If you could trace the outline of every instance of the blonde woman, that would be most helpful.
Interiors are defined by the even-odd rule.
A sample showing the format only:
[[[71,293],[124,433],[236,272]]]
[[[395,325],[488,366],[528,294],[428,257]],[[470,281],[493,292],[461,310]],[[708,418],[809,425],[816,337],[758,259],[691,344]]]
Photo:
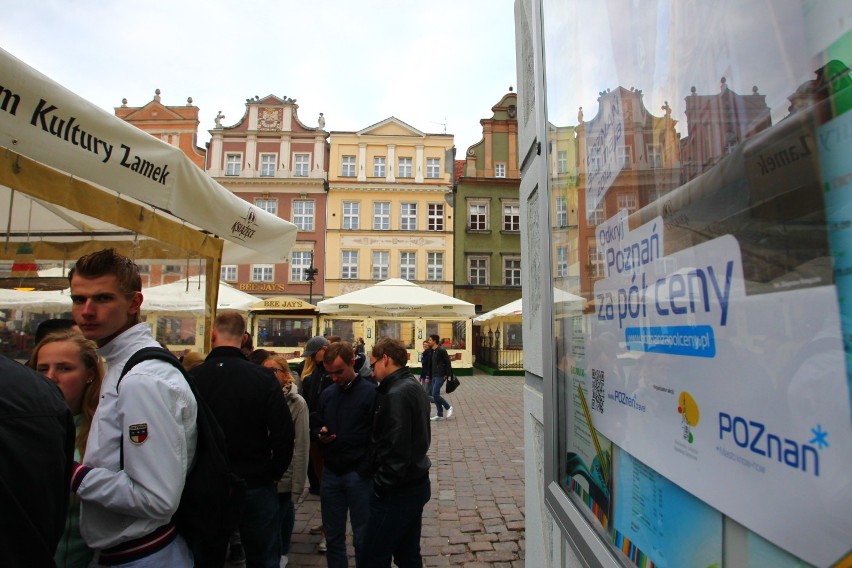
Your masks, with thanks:
[[[278,484],[278,492],[281,521],[280,531],[281,541],[281,559],[280,566],[286,566],[295,520],[295,503],[301,495],[306,485],[309,448],[309,425],[307,403],[296,391],[287,359],[281,355],[273,354],[261,363],[265,367],[272,369],[282,388],[293,420],[295,435],[294,453],[289,467]]]
[[[103,375],[103,367],[96,352],[96,345],[83,337],[79,331],[70,329],[48,333],[34,348],[28,366],[42,374],[59,387],[74,417],[76,429],[75,460],[82,463],[85,454],[88,435],[98,403]],[[54,558],[57,566],[71,568],[88,566],[93,556],[93,551],[87,547],[79,532],[80,504],[76,495],[71,494],[66,529],[59,544]]]

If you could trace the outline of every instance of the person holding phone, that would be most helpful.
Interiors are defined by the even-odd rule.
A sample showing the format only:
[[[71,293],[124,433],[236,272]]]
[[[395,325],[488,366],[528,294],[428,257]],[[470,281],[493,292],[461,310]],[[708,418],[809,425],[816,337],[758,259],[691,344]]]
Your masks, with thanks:
[[[355,351],[348,342],[334,342],[327,347],[323,359],[324,368],[334,384],[320,393],[316,420],[310,425],[324,459],[323,475],[320,492],[322,521],[325,529],[327,546],[326,559],[329,568],[348,568],[345,539],[347,511],[351,521],[357,568],[362,565],[359,558],[369,514],[372,483],[370,478],[368,453],[374,406],[376,399],[376,387],[355,371]]]

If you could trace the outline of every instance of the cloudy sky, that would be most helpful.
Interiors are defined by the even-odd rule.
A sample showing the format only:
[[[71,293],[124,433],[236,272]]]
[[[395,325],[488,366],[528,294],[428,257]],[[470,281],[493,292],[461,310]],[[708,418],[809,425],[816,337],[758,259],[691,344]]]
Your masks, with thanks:
[[[393,116],[424,132],[454,134],[459,155],[481,139],[480,119],[492,116],[490,110],[516,82],[513,0],[431,0],[427,2],[380,0],[332,0],[304,1],[150,0],[143,3],[111,2],[107,0],[40,0],[36,2],[19,2],[0,19],[0,47],[89,101],[111,112],[126,97],[129,106],[143,106],[159,87],[164,105],[183,105],[189,96],[200,110],[199,144],[207,142],[217,110],[225,114],[224,125],[233,125],[244,115],[246,98],[271,94],[296,98],[301,121],[313,127],[320,112],[325,113],[327,130],[357,130]]]

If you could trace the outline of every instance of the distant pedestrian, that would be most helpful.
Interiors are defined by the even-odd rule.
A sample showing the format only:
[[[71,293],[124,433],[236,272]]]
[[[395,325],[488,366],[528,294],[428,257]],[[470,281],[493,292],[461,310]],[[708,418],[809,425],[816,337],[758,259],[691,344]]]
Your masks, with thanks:
[[[362,566],[370,568],[390,568],[392,559],[399,568],[420,568],[422,564],[420,544],[423,508],[431,496],[429,473],[431,462],[427,455],[431,440],[429,416],[430,405],[427,397],[407,366],[407,352],[403,343],[394,339],[382,338],[372,347],[371,358],[375,375],[379,383],[377,404],[371,433],[370,464],[373,486],[370,502],[370,514],[363,545]]]
[[[453,408],[441,395],[441,389],[444,383],[452,373],[451,362],[448,354],[444,348],[440,345],[440,339],[439,335],[431,335],[428,340],[432,355],[431,366],[432,398],[436,407],[436,415],[431,418],[432,421],[440,421],[445,419],[443,415],[446,408],[447,413],[446,418],[450,418],[453,414]]]
[[[423,351],[420,356],[421,370],[419,380],[431,402],[432,399],[431,394],[431,377],[432,355],[433,353],[428,340],[422,343]]]

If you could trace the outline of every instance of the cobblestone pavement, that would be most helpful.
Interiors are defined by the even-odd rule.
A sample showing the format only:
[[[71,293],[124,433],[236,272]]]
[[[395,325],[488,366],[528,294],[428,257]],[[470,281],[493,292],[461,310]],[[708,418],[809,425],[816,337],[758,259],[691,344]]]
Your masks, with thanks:
[[[432,441],[430,450],[432,498],[424,510],[422,538],[421,542],[424,566],[505,567],[523,567],[525,554],[524,486],[523,377],[487,376],[476,371],[472,377],[460,377],[461,385],[455,393],[445,396],[454,408],[453,418],[432,423]],[[316,552],[321,536],[310,534],[310,527],[320,524],[319,498],[305,491],[296,511],[296,521],[288,567],[326,566],[324,555]],[[355,566],[350,532],[348,539],[351,566]]]

